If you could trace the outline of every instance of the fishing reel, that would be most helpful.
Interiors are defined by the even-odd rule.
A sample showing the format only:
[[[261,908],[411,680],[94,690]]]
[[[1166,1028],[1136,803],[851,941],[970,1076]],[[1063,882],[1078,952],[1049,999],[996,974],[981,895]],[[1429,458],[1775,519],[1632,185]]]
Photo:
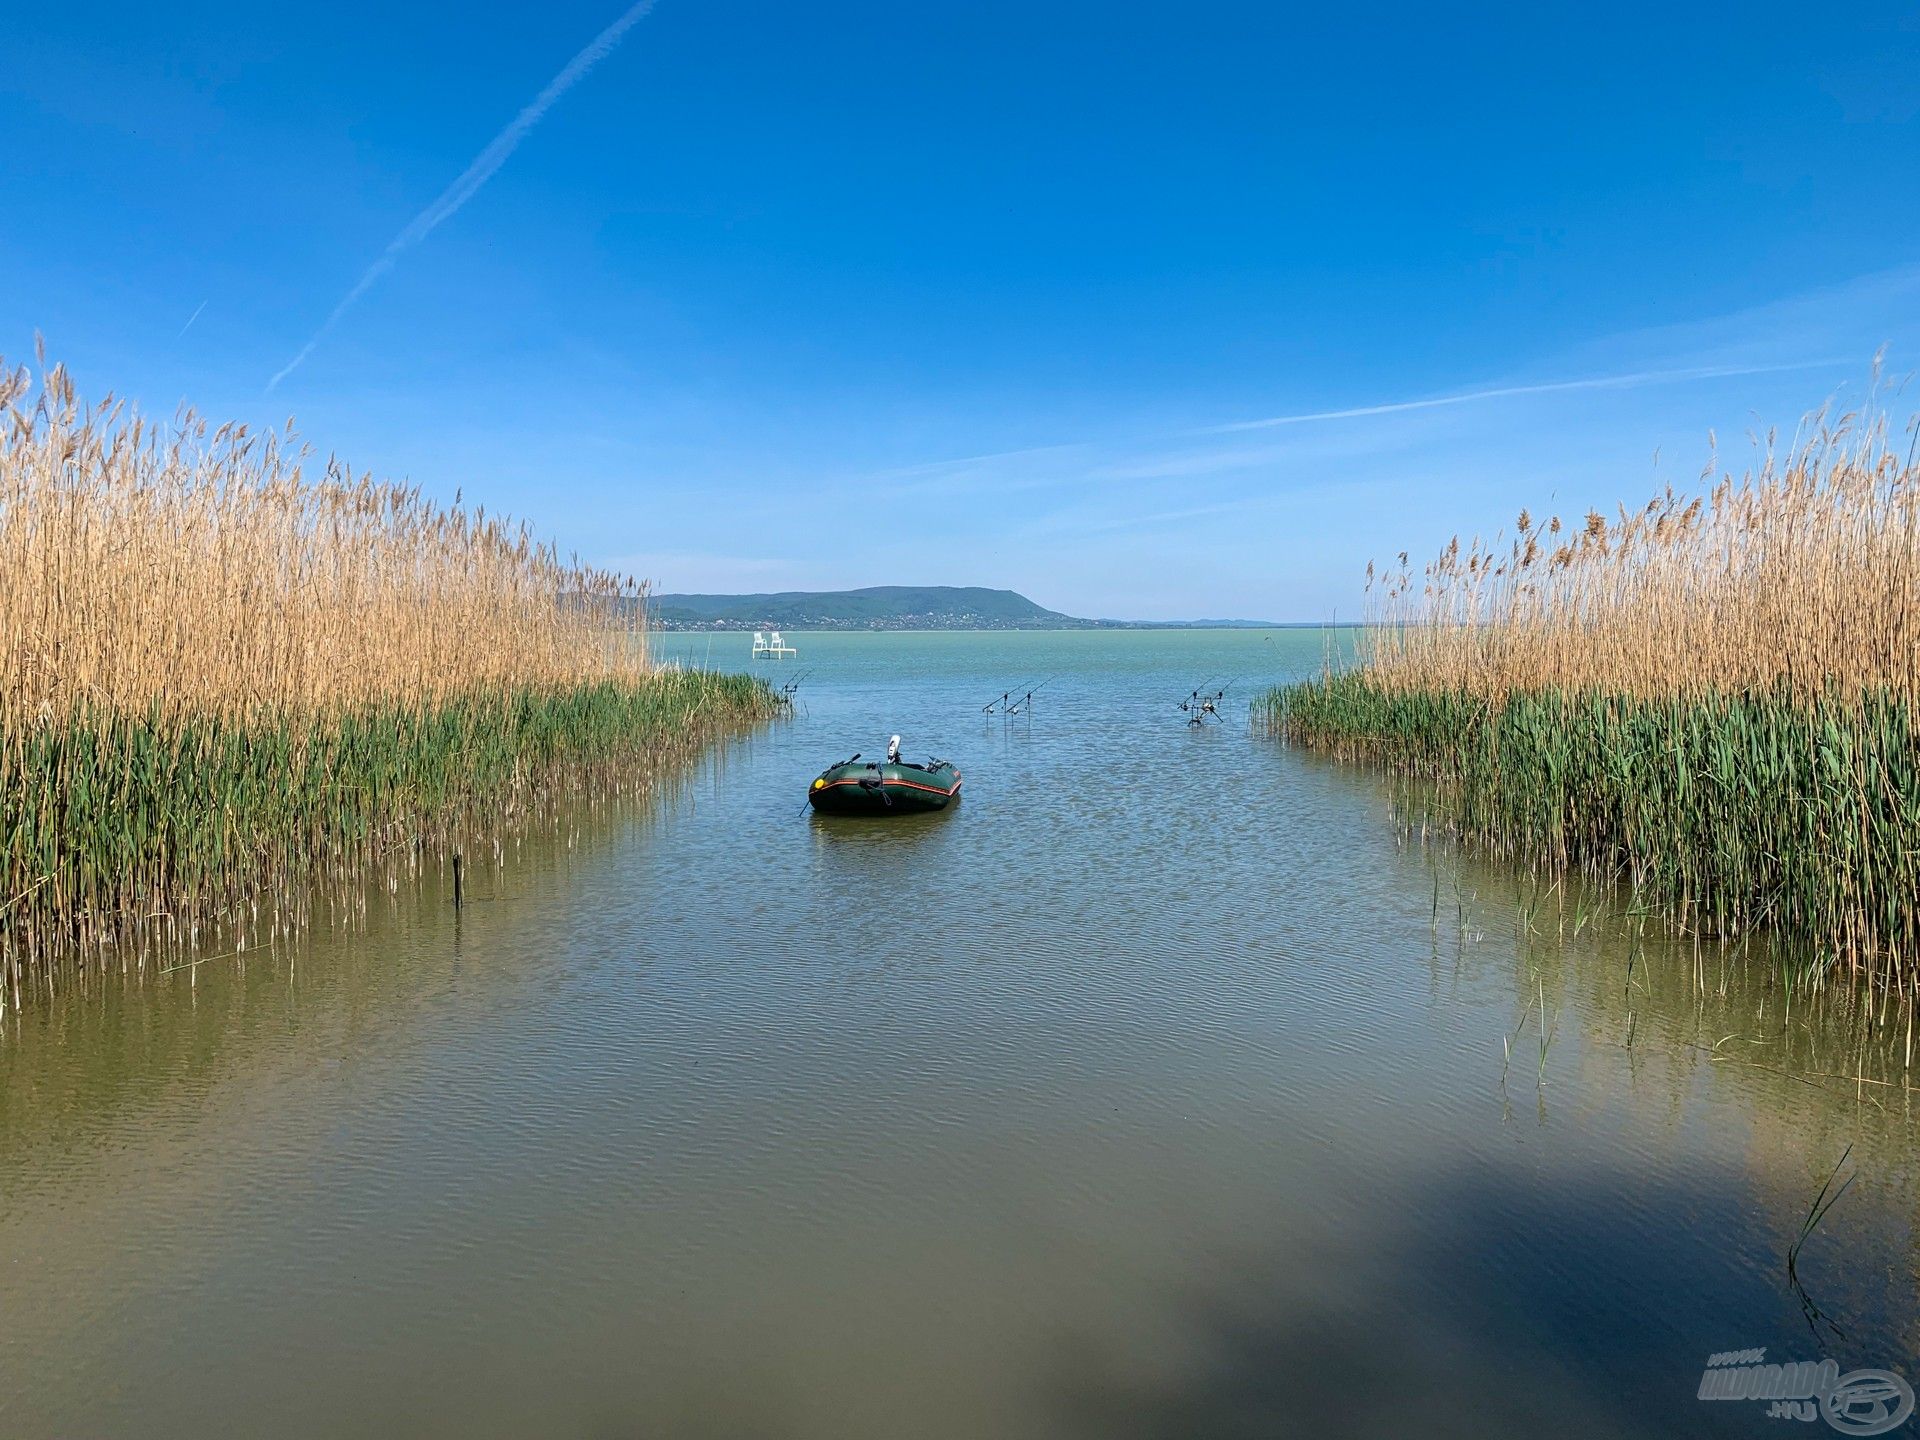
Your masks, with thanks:
[[[1189,728],[1197,728],[1210,723],[1223,723],[1218,711],[1218,706],[1234,681],[1230,680],[1219,688],[1211,691],[1206,690],[1203,685],[1194,689],[1178,706],[1179,711],[1187,715]]]
[[[1051,676],[1023,688],[1013,688],[992,700],[982,707],[984,715],[991,716],[997,713],[1009,718],[1031,709],[1035,693],[1058,676]]]

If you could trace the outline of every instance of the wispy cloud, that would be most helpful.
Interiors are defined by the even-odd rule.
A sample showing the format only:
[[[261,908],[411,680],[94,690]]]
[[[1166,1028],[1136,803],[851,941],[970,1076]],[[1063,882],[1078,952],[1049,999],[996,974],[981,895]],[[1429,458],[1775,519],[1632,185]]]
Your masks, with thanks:
[[[1072,452],[1087,448],[1083,442],[1069,442],[1043,446],[1022,448],[917,464],[883,472],[875,478],[906,478],[947,469],[987,465],[1010,458],[1021,458],[1043,454]]]
[[[1404,489],[1405,477],[1389,479],[1339,466],[1336,474],[1275,488],[1262,486],[1191,508],[1145,510],[1107,503],[1117,494],[1116,481],[1177,480],[1299,461],[1298,443],[1276,441],[1266,447],[1215,444],[1088,470],[1071,478],[1071,484],[1097,494],[1101,503],[1077,503],[1038,520],[1030,529],[1036,537],[1097,536],[1172,526],[1299,505],[1312,492],[1335,493],[1351,499],[1364,492],[1385,495]],[[1456,394],[1237,422],[1182,432],[1195,438],[1218,438],[1322,420],[1370,419],[1506,397],[1548,396],[1585,390],[1627,390],[1641,386],[1781,372],[1802,372],[1851,365],[1851,361],[1799,361],[1777,365],[1700,365],[1482,388]],[[1163,490],[1131,488],[1124,494],[1141,502]],[[1367,448],[1379,452],[1378,440],[1366,440]]]
[[[1066,442],[920,464],[889,471],[873,478],[917,481],[910,488],[934,492],[993,477],[996,489],[1025,489],[1199,475],[1260,464],[1276,458],[1273,450],[1184,451],[1173,455],[1151,453],[1175,441],[1316,424],[1327,424],[1520,398],[1589,391],[1623,390],[1774,373],[1802,372],[1858,364],[1856,360],[1817,359],[1765,364],[1720,364],[1638,370],[1562,380],[1484,386],[1445,394],[1325,410],[1300,412],[1104,441]],[[1026,462],[1049,462],[1042,471],[1028,470]]]
[[[1266,495],[1150,512],[1116,514],[1071,512],[1045,517],[1030,527],[1031,533],[1038,536],[1075,535],[1094,535],[1149,528],[1157,529],[1190,521],[1243,512],[1255,508],[1270,508],[1284,503],[1286,496]]]
[[[503,165],[525,137],[555,103],[618,45],[628,31],[653,9],[658,0],[639,0],[585,46],[478,156],[446,191],[399,233],[334,308],[303,348],[267,382],[269,392],[309,357],[347,311],[412,248],[465,205]]]
[[[607,568],[652,582],[656,590],[662,593],[710,590],[733,591],[776,588],[800,575],[805,567],[791,558],[694,551],[650,552],[624,555],[600,562]]]
[[[1254,448],[1214,449],[1157,456],[1145,459],[1133,459],[1103,466],[1088,472],[1088,478],[1103,481],[1125,481],[1180,478],[1253,467],[1269,463],[1290,453],[1284,448],[1269,445]]]
[[[1491,387],[1437,396],[1332,410],[1305,412],[1242,421],[1196,429],[1189,434],[1224,434],[1310,423],[1345,420],[1476,403],[1516,397],[1591,390],[1624,389],[1701,380],[1836,367],[1853,361],[1818,360],[1765,365],[1711,366],[1645,371],[1560,381]]]

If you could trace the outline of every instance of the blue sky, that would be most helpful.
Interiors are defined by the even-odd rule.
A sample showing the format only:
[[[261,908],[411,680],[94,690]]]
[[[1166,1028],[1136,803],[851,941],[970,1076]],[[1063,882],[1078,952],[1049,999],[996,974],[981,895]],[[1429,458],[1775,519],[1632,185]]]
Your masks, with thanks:
[[[1896,378],[1920,365],[1920,17],[1910,4],[1551,7],[1486,9],[1045,3],[811,6],[660,0],[538,117],[483,182],[434,205],[624,6],[575,0],[517,6],[344,3],[31,6],[9,20],[0,80],[0,356],[27,359],[37,330],[93,394],[112,388],[161,413],[188,399],[215,417],[283,421],[359,466],[530,518],[563,547],[683,590],[934,583],[1007,585],[1069,612],[1136,618],[1353,616],[1367,560],[1504,525],[1521,507],[1574,512],[1696,477],[1717,429],[1723,460],[1744,455],[1744,433],[1862,393],[1877,348]],[[269,390],[392,244],[431,223]]]

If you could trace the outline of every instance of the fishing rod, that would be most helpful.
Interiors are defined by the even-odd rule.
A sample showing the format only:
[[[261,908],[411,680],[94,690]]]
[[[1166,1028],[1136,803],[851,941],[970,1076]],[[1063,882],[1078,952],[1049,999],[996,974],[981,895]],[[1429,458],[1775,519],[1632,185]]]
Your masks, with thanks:
[[[982,707],[985,714],[992,715],[998,710],[1003,710],[1009,705],[1012,696],[1020,691],[1020,686],[1014,686]]]
[[[791,701],[804,679],[814,672],[815,666],[797,674],[780,687],[779,693],[787,700]]]
[[[1177,708],[1189,715],[1189,726],[1196,727],[1204,725],[1209,718],[1219,723],[1218,705],[1228,690],[1240,677],[1235,675],[1216,690],[1204,694],[1199,687]]]
[[[1027,688],[1020,700],[1006,711],[1007,715],[1018,714],[1024,708],[1030,708],[1034,693],[1042,688],[1053,680],[1060,677],[1053,675]]]
[[[1187,712],[1191,707],[1195,706],[1200,702],[1204,687],[1212,681],[1211,676],[1195,687],[1186,698],[1179,703],[1177,708],[1183,712]]]

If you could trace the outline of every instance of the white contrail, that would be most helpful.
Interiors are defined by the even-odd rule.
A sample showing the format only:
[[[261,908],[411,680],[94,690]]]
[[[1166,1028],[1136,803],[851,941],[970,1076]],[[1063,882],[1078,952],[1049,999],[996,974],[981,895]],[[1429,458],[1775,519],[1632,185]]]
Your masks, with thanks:
[[[1692,380],[1733,377],[1820,368],[1840,361],[1816,361],[1779,364],[1706,367],[1649,371],[1573,380],[1499,387],[1426,398],[1336,410],[1292,414],[1218,425],[1187,432],[1191,434],[1220,434],[1405,412],[1521,396],[1573,391],[1632,387]]]
[[[267,383],[269,392],[308,357],[345,312],[393,267],[402,254],[427,237],[441,223],[452,216],[497,172],[532,128],[559,99],[617,46],[626,33],[653,9],[658,0],[639,0],[582,49],[479,155],[446,191],[402,230],[333,310],[300,352]]]
[[[206,307],[207,301],[203,300],[193,313],[175,338],[183,338],[185,334],[192,326]]]

